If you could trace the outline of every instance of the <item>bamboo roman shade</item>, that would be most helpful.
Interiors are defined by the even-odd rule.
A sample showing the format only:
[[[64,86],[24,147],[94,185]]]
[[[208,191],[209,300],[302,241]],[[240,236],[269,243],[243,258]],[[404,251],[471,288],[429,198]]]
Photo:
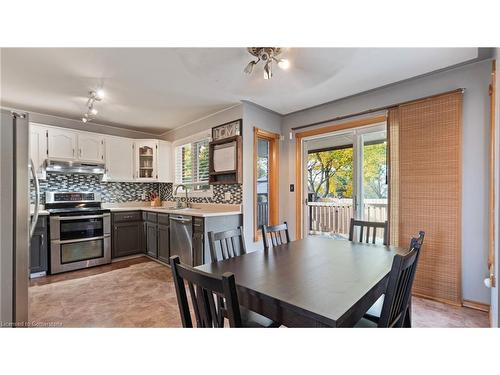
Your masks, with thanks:
[[[423,229],[426,233],[413,288],[413,293],[456,304],[461,304],[461,150],[462,118],[462,91],[455,92],[401,105],[390,109],[388,120],[390,175],[390,243],[404,247],[408,245],[411,237]]]

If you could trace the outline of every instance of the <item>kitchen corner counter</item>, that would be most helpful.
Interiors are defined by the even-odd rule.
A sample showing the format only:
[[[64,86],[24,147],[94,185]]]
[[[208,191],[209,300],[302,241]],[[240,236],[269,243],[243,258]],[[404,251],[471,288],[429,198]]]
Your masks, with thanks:
[[[159,213],[174,214],[201,217],[230,216],[242,214],[240,205],[220,205],[198,204],[193,204],[193,208],[176,209],[172,206],[153,207],[139,204],[134,202],[131,204],[103,204],[103,208],[110,209],[111,212],[136,211],[143,211]]]
[[[49,212],[47,210],[43,209],[43,206],[40,206],[39,211],[39,216],[48,216],[49,214]],[[30,208],[30,215],[31,217],[34,213],[34,205],[31,205]]]

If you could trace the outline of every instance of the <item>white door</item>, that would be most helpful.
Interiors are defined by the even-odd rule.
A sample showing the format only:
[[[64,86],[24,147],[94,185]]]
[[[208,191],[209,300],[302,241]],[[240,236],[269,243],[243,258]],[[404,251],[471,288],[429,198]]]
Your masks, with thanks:
[[[135,173],[135,179],[143,181],[156,181],[158,178],[157,164],[158,146],[158,140],[139,140],[135,142],[135,164],[136,168]]]
[[[78,159],[82,161],[100,163],[104,162],[104,137],[94,134],[90,134],[80,133],[78,136]]]
[[[77,157],[76,153],[77,143],[77,133],[72,131],[59,129],[55,128],[48,128],[48,158],[55,160],[75,160]]]
[[[29,127],[30,131],[29,141],[30,147],[30,158],[34,165],[37,174],[40,179],[45,179],[45,174],[43,166],[45,161],[47,157],[47,130],[45,127],[31,123]]]
[[[134,159],[133,142],[131,139],[114,137],[107,137],[105,141],[106,155],[106,173],[108,181],[131,181],[134,177]]]
[[[157,158],[158,158],[157,164],[158,168],[158,182],[173,182],[173,175],[172,170],[173,172],[172,163],[172,147],[170,142],[164,141],[159,141],[158,152]]]

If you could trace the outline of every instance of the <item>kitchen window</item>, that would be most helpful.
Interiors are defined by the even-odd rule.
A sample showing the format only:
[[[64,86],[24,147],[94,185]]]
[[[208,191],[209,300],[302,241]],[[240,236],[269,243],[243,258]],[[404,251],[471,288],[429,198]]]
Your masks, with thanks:
[[[190,195],[192,192],[194,196],[204,196],[212,194],[209,183],[209,137],[196,141],[179,145],[175,147],[175,184],[182,184],[186,186]],[[181,194],[181,189],[179,189],[178,194]]]

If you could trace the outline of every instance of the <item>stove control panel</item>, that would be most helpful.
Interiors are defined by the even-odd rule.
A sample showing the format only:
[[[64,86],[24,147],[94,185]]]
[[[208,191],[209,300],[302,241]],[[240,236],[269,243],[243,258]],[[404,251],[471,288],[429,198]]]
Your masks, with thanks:
[[[100,202],[100,194],[92,192],[46,192],[46,203],[59,203],[80,202]]]

